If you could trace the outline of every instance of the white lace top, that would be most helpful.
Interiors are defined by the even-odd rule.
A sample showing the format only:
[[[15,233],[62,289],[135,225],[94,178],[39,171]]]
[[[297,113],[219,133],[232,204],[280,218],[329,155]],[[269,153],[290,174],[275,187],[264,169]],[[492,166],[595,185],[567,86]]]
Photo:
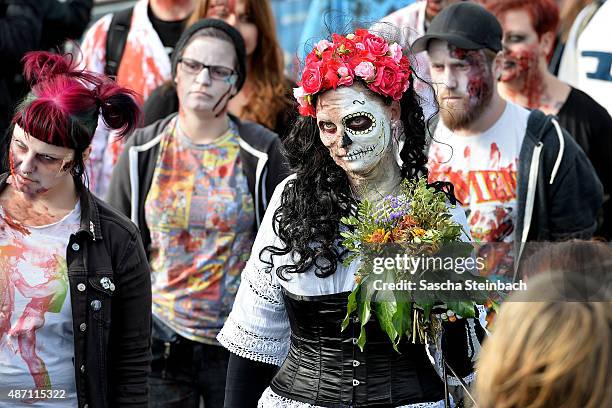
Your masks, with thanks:
[[[288,181],[296,176],[290,176],[278,185],[272,197],[255,240],[248,263],[242,273],[242,279],[232,311],[217,338],[220,343],[231,352],[241,357],[256,361],[280,366],[288,353],[290,342],[290,325],[282,297],[282,288],[295,295],[311,296],[331,294],[352,291],[355,285],[354,275],[358,266],[357,259],[347,267],[339,263],[336,272],[327,278],[318,278],[313,271],[292,275],[288,281],[279,279],[276,274],[277,266],[292,263],[291,255],[273,257],[273,265],[271,271],[266,271],[267,265],[260,260],[259,254],[265,246],[282,246],[281,240],[274,232],[272,223],[275,210],[280,206],[282,193]],[[286,399],[275,394],[268,388],[260,401],[260,407],[268,407],[303,408],[312,406],[296,401],[288,403]],[[452,218],[468,231],[465,215],[461,207],[451,208]],[[438,401],[429,405],[410,405],[409,408],[437,407]],[[269,402],[262,406],[264,400]],[[464,236],[466,241],[471,238]]]

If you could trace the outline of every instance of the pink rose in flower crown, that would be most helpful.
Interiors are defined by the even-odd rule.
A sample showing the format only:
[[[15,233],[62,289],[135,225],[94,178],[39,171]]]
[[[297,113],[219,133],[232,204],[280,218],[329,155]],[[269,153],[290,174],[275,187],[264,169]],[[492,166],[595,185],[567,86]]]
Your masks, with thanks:
[[[410,70],[400,70],[394,60],[390,57],[386,57],[377,62],[377,71],[375,79],[371,83],[367,84],[369,88],[377,93],[391,97],[394,100],[399,100],[406,89],[410,74]]]
[[[308,104],[307,100],[306,99],[306,94],[303,88],[301,87],[297,87],[299,88],[293,88],[293,93],[294,97],[300,106],[304,106]]]
[[[321,54],[328,48],[332,47],[334,45],[330,41],[323,39],[317,43],[316,48],[319,54]]]
[[[375,79],[376,71],[374,64],[368,61],[365,61],[360,63],[360,64],[356,66],[354,71],[357,76],[362,78],[367,82],[371,81]]]
[[[378,36],[374,35],[369,35],[364,41],[365,49],[374,56],[378,57],[386,55],[389,50],[389,47],[386,41],[382,38]]]
[[[321,63],[320,62],[316,63],[313,63],[307,66],[304,70],[302,74],[301,83],[299,83],[302,87],[306,93],[312,95],[316,93],[321,89],[322,85],[322,78],[320,70]]]
[[[306,94],[302,87],[298,87],[293,89],[293,94],[299,105],[299,113],[304,116],[315,116],[315,112],[314,108],[310,103],[310,96]]]
[[[395,62],[399,64],[403,55],[402,52],[402,47],[397,43],[393,43],[389,48],[390,54],[391,52],[391,57],[394,61]]]
[[[347,66],[343,65],[337,69],[337,72],[340,77],[339,81],[338,82],[338,86],[348,86],[352,85],[353,81],[353,77],[351,73],[349,68]]]

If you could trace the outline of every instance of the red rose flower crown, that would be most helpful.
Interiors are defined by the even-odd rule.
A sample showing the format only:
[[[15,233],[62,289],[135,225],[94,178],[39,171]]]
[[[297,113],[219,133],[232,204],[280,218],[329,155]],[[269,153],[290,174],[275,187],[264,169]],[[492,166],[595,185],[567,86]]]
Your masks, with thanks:
[[[300,115],[316,117],[313,102],[313,96],[331,89],[335,89],[339,86],[351,86],[356,79],[362,80],[369,89],[385,97],[389,97],[397,101],[408,88],[411,71],[409,60],[402,52],[402,47],[396,43],[388,44],[386,40],[379,36],[371,33],[364,29],[358,29],[353,33],[343,36],[336,34],[332,35],[332,43],[324,39],[319,41],[307,57],[298,88],[294,88],[294,96],[299,104]]]

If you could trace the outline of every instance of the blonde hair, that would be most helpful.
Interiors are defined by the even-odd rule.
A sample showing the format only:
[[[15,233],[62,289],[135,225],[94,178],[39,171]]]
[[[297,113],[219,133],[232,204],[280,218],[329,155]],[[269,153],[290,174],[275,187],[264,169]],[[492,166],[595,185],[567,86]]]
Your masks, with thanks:
[[[258,31],[257,43],[252,55],[248,56],[247,82],[252,86],[247,102],[238,116],[242,119],[247,119],[261,124],[271,129],[275,129],[278,116],[293,108],[289,86],[285,79],[284,72],[284,65],[282,51],[277,38],[275,24],[269,0],[246,0],[247,11]],[[198,0],[188,23],[190,25],[202,18],[206,17],[211,0]]]
[[[592,408],[606,406],[612,399],[612,383],[610,373],[612,367],[610,346],[612,322],[612,302],[570,302],[552,297],[546,301],[526,302],[511,297],[501,307],[493,335],[485,341],[477,365],[476,396],[479,408]],[[551,286],[561,287],[568,276],[557,272],[552,274],[539,276],[528,282],[532,298],[550,291]]]

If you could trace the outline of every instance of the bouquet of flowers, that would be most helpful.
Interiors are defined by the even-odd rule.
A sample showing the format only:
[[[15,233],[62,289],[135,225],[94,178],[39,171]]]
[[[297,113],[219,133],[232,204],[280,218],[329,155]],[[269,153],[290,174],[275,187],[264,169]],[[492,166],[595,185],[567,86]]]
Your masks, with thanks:
[[[362,350],[366,342],[365,326],[374,313],[381,327],[387,333],[395,350],[402,338],[411,338],[413,342],[422,342],[437,335],[441,328],[442,318],[453,321],[461,317],[474,317],[476,303],[483,304],[488,297],[484,293],[462,290],[462,283],[468,280],[485,280],[469,273],[459,273],[442,265],[441,261],[472,257],[473,247],[469,242],[462,242],[463,227],[452,220],[445,193],[427,185],[425,178],[403,182],[399,196],[387,196],[377,208],[367,199],[359,203],[356,216],[344,217],[340,221],[345,227],[341,233],[344,247],[350,252],[344,262],[347,266],[357,258],[360,264],[355,278],[357,285],[349,296],[347,314],[342,325],[342,330],[346,329],[353,315],[357,316],[361,324],[360,336],[357,343]],[[456,285],[453,290],[414,290],[424,281],[433,284],[445,283],[445,287]],[[380,282],[403,282],[403,290],[380,289]],[[418,260],[410,265],[398,266],[393,260]],[[430,265],[425,258],[441,260]],[[386,263],[383,269],[381,259]]]

